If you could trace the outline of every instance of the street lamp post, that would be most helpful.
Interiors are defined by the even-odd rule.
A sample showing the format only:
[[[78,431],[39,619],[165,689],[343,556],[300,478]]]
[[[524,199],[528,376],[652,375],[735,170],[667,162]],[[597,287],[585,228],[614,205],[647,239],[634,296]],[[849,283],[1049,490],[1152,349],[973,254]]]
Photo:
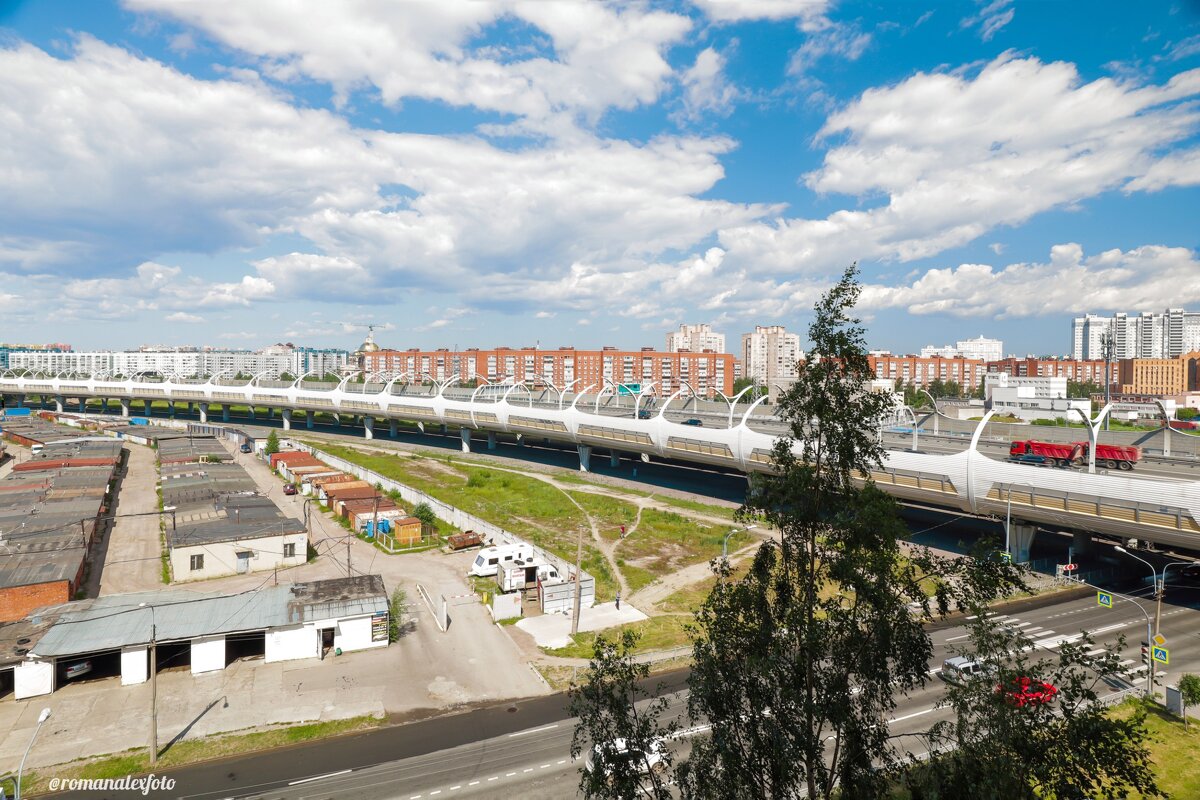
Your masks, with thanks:
[[[730,530],[723,538],[722,553],[722,559],[727,559],[728,555],[728,541],[731,536],[737,533],[758,528],[756,524],[752,524],[742,528]]]
[[[1161,570],[1157,570],[1149,561],[1129,551],[1121,545],[1116,545],[1115,550],[1140,561],[1150,568],[1154,585],[1156,608],[1155,614],[1153,636],[1159,635],[1160,631],[1162,601],[1165,590],[1165,579],[1166,571],[1172,566],[1183,566],[1191,562],[1171,562],[1165,565]],[[1151,657],[1149,667],[1149,672],[1152,683],[1155,670],[1155,661]],[[1147,647],[1153,647],[1154,643],[1152,638],[1148,637]]]
[[[19,767],[16,779],[14,796],[16,800],[20,800],[21,794],[21,782],[23,773],[23,769],[27,758],[41,727],[51,715],[51,710],[48,708],[43,708],[39,715],[37,725],[19,765]]]

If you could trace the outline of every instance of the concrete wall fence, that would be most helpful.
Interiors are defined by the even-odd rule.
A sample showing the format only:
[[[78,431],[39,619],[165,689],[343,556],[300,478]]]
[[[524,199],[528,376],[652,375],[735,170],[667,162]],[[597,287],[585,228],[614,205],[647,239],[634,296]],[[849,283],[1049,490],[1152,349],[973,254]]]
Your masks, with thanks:
[[[395,481],[370,470],[316,448],[289,439],[286,444],[294,449],[309,453],[329,465],[375,485],[382,486],[384,491],[397,492],[404,501],[413,506],[424,503],[430,507],[437,518],[461,530],[473,530],[496,545],[511,544],[524,544],[530,547],[535,556],[554,566],[562,576],[572,579],[575,572],[575,564],[529,542],[490,522],[436,499],[421,491]],[[595,588],[594,578],[582,570],[580,577],[583,607],[589,607],[594,604]],[[573,579],[565,586],[573,593]]]

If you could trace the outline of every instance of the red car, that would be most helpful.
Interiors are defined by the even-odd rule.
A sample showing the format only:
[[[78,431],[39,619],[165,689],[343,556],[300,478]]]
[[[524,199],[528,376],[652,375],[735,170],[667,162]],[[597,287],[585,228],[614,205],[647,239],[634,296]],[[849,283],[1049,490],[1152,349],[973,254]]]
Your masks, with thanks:
[[[1059,691],[1056,687],[1043,681],[1038,681],[1025,676],[1013,678],[1007,689],[999,684],[996,688],[998,693],[1003,692],[1006,700],[1012,704],[1021,707],[1029,705],[1041,705],[1051,703]]]
[[[284,495],[296,495],[298,492],[297,488],[293,483],[289,483],[284,485],[283,490]]]

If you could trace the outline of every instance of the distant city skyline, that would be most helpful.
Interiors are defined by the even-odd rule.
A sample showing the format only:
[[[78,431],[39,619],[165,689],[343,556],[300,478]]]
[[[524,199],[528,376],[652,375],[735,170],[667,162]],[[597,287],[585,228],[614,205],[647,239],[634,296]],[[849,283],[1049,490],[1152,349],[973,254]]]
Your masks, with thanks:
[[[1190,2],[1097,4],[973,2],[919,6],[846,0],[575,2],[561,15],[538,3],[320,4],[322,26],[279,25],[298,6],[281,0],[248,3],[99,0],[93,3],[0,3],[0,106],[10,121],[0,133],[0,338],[126,349],[147,341],[261,347],[281,340],[352,349],[375,322],[381,339],[407,348],[542,345],[662,347],[663,331],[704,320],[729,338],[775,324],[804,336],[815,298],[855,261],[864,287],[859,306],[872,346],[905,353],[987,332],[1013,353],[1063,352],[1066,324],[1079,314],[1200,304],[1195,208],[1200,207],[1200,6]]]

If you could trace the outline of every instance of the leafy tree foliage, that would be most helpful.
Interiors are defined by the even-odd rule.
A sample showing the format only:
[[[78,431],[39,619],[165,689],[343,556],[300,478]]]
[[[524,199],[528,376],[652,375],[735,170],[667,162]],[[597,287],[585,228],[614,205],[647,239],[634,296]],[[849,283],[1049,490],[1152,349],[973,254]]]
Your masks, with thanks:
[[[265,447],[265,453],[269,456],[279,452],[280,448],[279,438],[276,432],[273,429],[268,435]]]
[[[905,558],[898,544],[905,532],[893,500],[870,482],[855,484],[881,463],[883,452],[873,425],[891,408],[888,398],[864,390],[870,378],[863,328],[849,314],[859,291],[854,267],[818,302],[809,332],[813,352],[792,388],[779,398],[780,416],[790,425],[790,435],[779,439],[773,449],[773,474],[756,476],[740,515],[764,519],[782,538],[761,546],[745,579],[730,581],[727,566],[718,564],[718,583],[698,614],[689,710],[693,720],[711,723],[711,735],[699,738],[679,775],[684,795],[697,798],[831,796],[885,797],[889,789],[886,768],[902,761],[890,743],[887,716],[895,706],[894,695],[925,683],[932,647],[922,621],[949,610],[952,591],[965,593],[967,602],[982,603],[1015,580],[1007,566],[965,559],[940,559],[919,548]]]
[[[733,384],[733,392],[735,396],[740,392],[748,387],[754,386],[755,380],[752,378],[743,377],[735,380]],[[751,391],[742,396],[738,403],[749,403],[754,401],[761,393],[764,387],[760,387],[759,391]]]
[[[669,748],[661,748],[662,762],[652,767],[648,758],[624,757],[628,754],[645,754],[660,748],[660,743],[676,731],[677,724],[663,721],[670,704],[666,696],[655,697],[641,684],[649,677],[649,665],[634,662],[631,655],[638,641],[637,634],[627,630],[614,642],[599,635],[594,643],[593,658],[581,684],[572,688],[569,697],[569,712],[579,720],[572,739],[571,754],[574,759],[589,754],[597,768],[581,770],[580,791],[585,798],[630,798],[641,797],[662,800],[672,797],[669,780],[673,757]],[[624,743],[623,751],[612,750],[613,742]],[[599,754],[592,748],[601,746]]]
[[[1100,686],[1116,682],[1123,640],[1093,656],[1087,654],[1097,648],[1090,635],[1060,646],[1056,659],[1033,659],[1030,639],[997,623],[983,612],[972,625],[969,654],[989,668],[949,688],[944,704],[954,711],[954,719],[934,725],[929,734],[929,751],[939,755],[907,771],[906,778],[913,797],[928,800],[970,797],[974,800],[1036,800],[1044,797],[1071,800],[1098,797],[1125,797],[1136,791],[1143,797],[1160,797],[1146,747],[1145,712],[1140,706],[1130,718],[1119,718],[1107,713],[1109,708],[1097,702]],[[1043,682],[1058,690],[1052,699],[1037,696]]]
[[[1083,382],[1067,381],[1067,394],[1068,398],[1076,398],[1087,399],[1093,394],[1104,392],[1103,386],[1094,382]]]
[[[1200,704],[1200,675],[1192,674],[1184,674],[1179,680],[1177,686],[1181,693],[1181,697],[1184,708],[1184,717],[1185,727],[1188,723],[1188,719],[1186,711],[1188,706],[1192,706]]]
[[[391,594],[389,602],[389,643],[399,641],[401,630],[406,621],[407,605],[407,592],[398,585]]]
[[[428,526],[432,529],[436,529],[437,525],[437,518],[432,509],[426,502],[420,502],[413,508],[412,515],[421,521],[423,525]]]

